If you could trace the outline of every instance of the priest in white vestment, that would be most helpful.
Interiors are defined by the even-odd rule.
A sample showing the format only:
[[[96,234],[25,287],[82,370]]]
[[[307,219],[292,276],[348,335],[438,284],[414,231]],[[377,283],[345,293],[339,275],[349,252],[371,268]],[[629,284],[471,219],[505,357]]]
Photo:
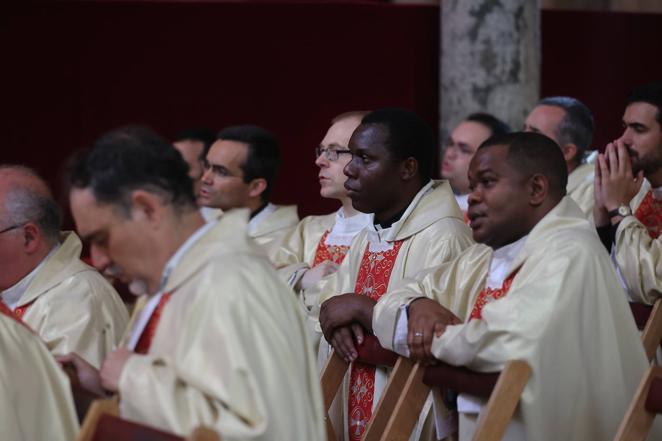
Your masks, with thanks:
[[[364,212],[374,212],[374,223],[358,234],[337,273],[326,277],[317,285],[303,293],[310,316],[315,319],[321,304],[319,332],[323,331],[327,341],[352,365],[344,383],[340,409],[333,409],[340,417],[334,421],[337,433],[344,433],[344,440],[360,439],[378,401],[388,377],[387,369],[368,367],[356,361],[355,345],[361,344],[361,332],[357,333],[354,326],[379,298],[388,295],[393,286],[406,277],[414,277],[421,271],[452,259],[472,243],[469,230],[455,201],[448,181],[431,181],[431,162],[434,146],[429,128],[417,115],[402,109],[380,109],[367,115],[351,137],[349,147],[353,155],[352,160],[344,169],[348,178],[344,186],[350,191],[354,208]],[[422,413],[414,439],[428,439],[432,436],[431,421],[426,421],[431,405],[430,400]],[[323,341],[320,345],[320,357],[328,358],[328,347]]]
[[[586,105],[574,97],[560,96],[545,97],[531,110],[524,124],[524,131],[541,133],[549,137],[557,143],[562,151],[568,172],[567,193],[579,206],[588,218],[592,219],[593,213],[594,195],[593,191],[594,167],[588,162],[586,153],[591,147],[594,129],[594,120],[591,112]]]
[[[30,169],[20,166],[0,166],[0,222],[3,227],[0,257],[0,300],[39,335],[55,356],[74,351],[98,368],[106,355],[116,348],[128,322],[128,312],[120,297],[107,280],[93,268],[80,261],[82,245],[77,235],[72,232],[60,233],[61,213],[45,182]]]
[[[594,212],[598,230],[607,248],[611,250],[613,259],[630,299],[635,302],[651,304],[662,296],[662,266],[660,262],[662,247],[660,236],[662,232],[662,83],[654,83],[637,88],[628,99],[623,118],[625,128],[620,138],[607,146],[604,154],[600,155],[596,170],[596,206]]]
[[[91,152],[77,164],[72,175],[71,205],[78,231],[90,244],[95,266],[114,265],[136,290],[141,284],[145,294],[139,301],[124,346],[107,357],[100,371],[95,371],[73,355],[61,360],[75,364],[84,387],[99,392],[107,391],[120,393],[120,416],[184,436],[200,425],[211,427],[225,440],[324,440],[319,380],[301,314],[289,288],[278,278],[263,249],[246,235],[248,210],[233,210],[223,214],[218,221],[205,223],[195,205],[190,180],[186,179],[184,163],[165,142],[156,140],[150,130],[117,129],[98,140]],[[108,164],[113,172],[99,177],[100,167]]]
[[[548,138],[534,133],[515,133],[489,139],[479,149],[471,163],[469,175],[473,190],[469,198],[469,218],[477,244],[463,252],[458,258],[431,271],[423,279],[406,281],[389,296],[382,299],[375,307],[372,326],[382,345],[417,360],[436,360],[482,372],[499,372],[508,360],[525,360],[533,371],[523,392],[518,409],[503,438],[508,441],[611,440],[647,367],[646,356],[630,310],[615,273],[594,229],[575,202],[566,193],[567,171],[558,147]],[[486,400],[461,393],[457,403],[460,420],[460,441],[470,440]]]
[[[268,256],[272,258],[284,236],[291,232],[300,220],[295,205],[284,206],[271,203],[270,198],[280,165],[280,148],[273,134],[262,128],[253,125],[230,126],[219,132],[205,159],[205,167],[197,203],[203,206],[227,211],[236,208],[248,208],[250,212],[250,220],[247,227],[248,234],[267,251]]]
[[[79,430],[69,380],[38,336],[16,318],[6,306],[0,304],[0,381],[0,440],[5,441],[34,441],[38,440],[61,441],[72,441]]]
[[[352,158],[348,145],[350,137],[367,112],[346,112],[333,119],[331,126],[315,151],[315,163],[319,168],[320,195],[325,198],[337,199],[342,205],[336,212],[319,216],[308,216],[300,221],[296,228],[279,243],[273,261],[283,279],[298,292],[309,289],[323,277],[336,271],[346,254],[355,236],[365,227],[372,224],[372,216],[354,209],[347,189],[343,186],[347,178],[342,171]]]

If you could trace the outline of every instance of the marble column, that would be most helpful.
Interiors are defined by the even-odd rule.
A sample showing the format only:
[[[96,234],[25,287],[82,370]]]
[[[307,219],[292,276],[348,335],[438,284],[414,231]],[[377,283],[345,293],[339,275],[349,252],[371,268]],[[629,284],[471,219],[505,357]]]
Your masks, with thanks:
[[[540,53],[540,0],[442,0],[441,6],[440,129],[443,142],[455,125],[471,113],[481,111],[489,112],[507,122],[515,129],[521,128],[526,115],[539,98],[541,57]]]

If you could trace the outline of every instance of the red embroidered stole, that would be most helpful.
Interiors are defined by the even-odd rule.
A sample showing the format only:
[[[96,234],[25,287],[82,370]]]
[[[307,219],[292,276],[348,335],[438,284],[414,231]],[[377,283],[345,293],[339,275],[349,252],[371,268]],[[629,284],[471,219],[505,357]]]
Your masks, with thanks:
[[[504,280],[501,288],[494,289],[486,287],[480,292],[472,310],[469,320],[476,319],[482,319],[482,311],[485,305],[493,301],[503,297],[507,294],[515,277],[519,270],[519,268],[512,272],[510,276]]]
[[[0,302],[0,314],[5,315],[18,322],[19,323],[32,331],[30,327],[25,324],[21,319],[16,313],[16,312],[11,310],[1,299]]]
[[[22,321],[23,316],[34,302],[36,300],[34,300],[30,302],[14,309],[13,314]]]
[[[149,319],[138,341],[134,350],[135,353],[144,354],[148,353],[160,319],[163,309],[171,297],[171,293],[164,293],[159,301],[159,302]]]
[[[662,201],[659,201],[653,197],[653,193],[650,189],[644,197],[636,211],[635,216],[647,229],[651,238],[657,238],[662,231]]]
[[[343,245],[327,245],[325,242],[330,232],[329,230],[325,231],[320,240],[317,247],[312,265],[314,267],[323,262],[328,260],[338,264],[342,263],[345,256],[349,249],[349,246]]]
[[[360,440],[371,416],[374,395],[375,377],[375,367],[356,362],[351,365],[350,378],[350,384],[348,408],[348,415],[349,437],[351,441],[356,441]],[[359,269],[355,286],[355,293],[368,296],[376,301],[386,292],[394,264],[403,241],[395,241],[392,249],[382,252],[370,252],[368,244],[364,253]]]

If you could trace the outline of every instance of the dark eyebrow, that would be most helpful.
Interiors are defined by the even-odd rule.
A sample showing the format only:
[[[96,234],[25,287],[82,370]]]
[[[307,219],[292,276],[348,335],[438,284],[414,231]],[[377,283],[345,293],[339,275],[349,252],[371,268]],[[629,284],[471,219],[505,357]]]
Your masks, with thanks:
[[[216,164],[210,163],[211,168],[215,171],[219,171],[226,174],[229,174],[229,170],[225,166]]]
[[[335,142],[328,144],[327,148],[331,147],[343,149],[345,149],[348,147],[345,147]]]
[[[641,123],[636,122],[633,122],[629,123],[624,123],[625,126],[632,128],[636,130],[646,129],[649,128],[645,125]]]
[[[80,237],[81,241],[85,243],[89,243],[95,239],[103,233],[101,230],[96,230],[84,235],[80,235]]]

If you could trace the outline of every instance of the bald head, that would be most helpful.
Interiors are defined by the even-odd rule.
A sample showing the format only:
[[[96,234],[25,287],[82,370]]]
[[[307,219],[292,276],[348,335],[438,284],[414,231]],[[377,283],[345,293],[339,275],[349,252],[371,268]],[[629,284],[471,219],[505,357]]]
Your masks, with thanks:
[[[22,225],[28,222],[34,222],[39,229],[47,242],[51,245],[57,243],[62,220],[61,210],[53,198],[52,193],[45,181],[30,168],[18,165],[0,165],[0,220],[2,228]]]

